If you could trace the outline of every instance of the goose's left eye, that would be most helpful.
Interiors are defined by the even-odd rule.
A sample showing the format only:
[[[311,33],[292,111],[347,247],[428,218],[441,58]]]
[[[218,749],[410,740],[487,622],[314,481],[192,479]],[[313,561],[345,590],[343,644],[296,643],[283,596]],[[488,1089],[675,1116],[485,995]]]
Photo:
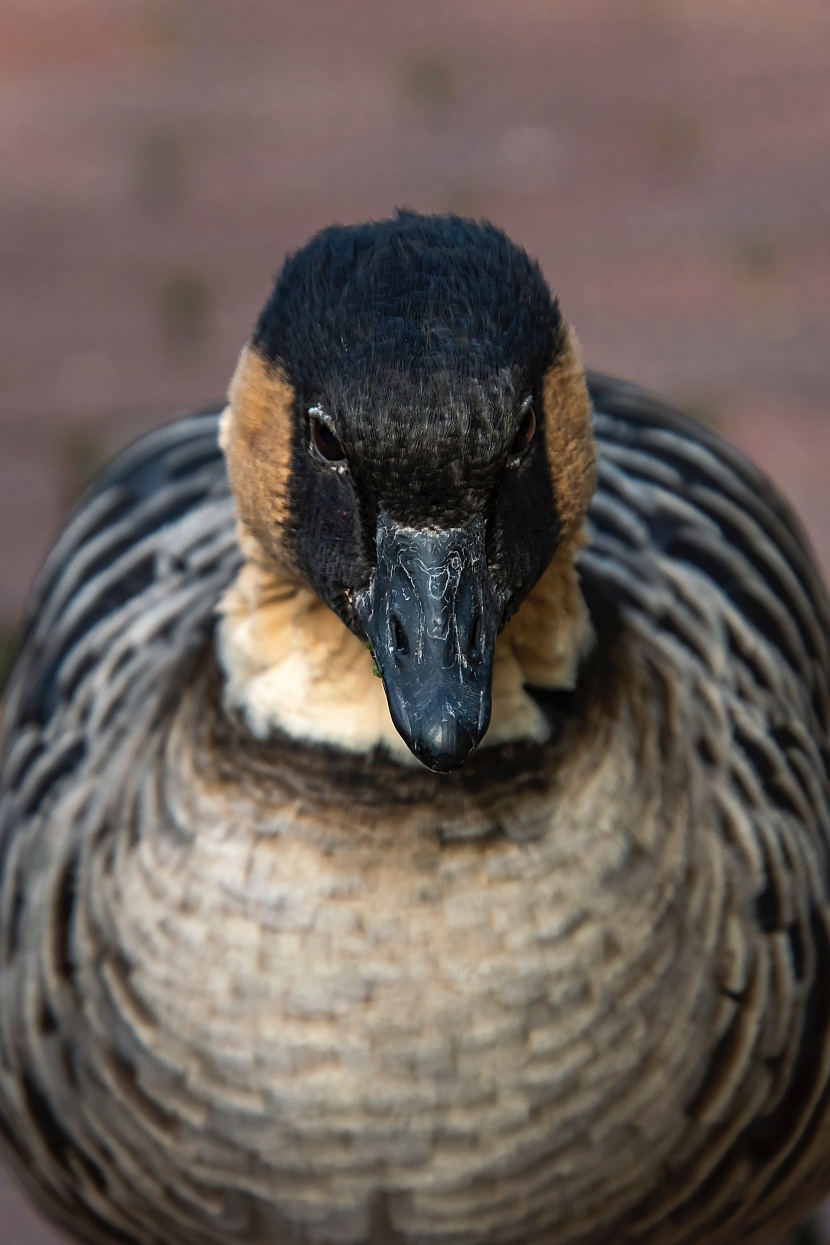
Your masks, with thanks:
[[[535,434],[537,426],[535,412],[532,399],[528,399],[523,405],[524,409],[522,419],[510,448],[510,453],[513,458],[523,452],[531,442]]]
[[[309,411],[310,435],[313,446],[319,455],[326,461],[332,463],[341,463],[345,461],[345,452],[340,442],[329,425],[321,419],[319,411],[313,409]]]

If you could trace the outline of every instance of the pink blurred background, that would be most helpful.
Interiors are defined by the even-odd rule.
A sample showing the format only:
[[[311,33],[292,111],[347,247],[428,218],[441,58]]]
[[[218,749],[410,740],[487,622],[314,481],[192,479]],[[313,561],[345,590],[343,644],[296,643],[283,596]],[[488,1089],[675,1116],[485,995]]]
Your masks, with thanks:
[[[325,224],[388,215],[397,205],[489,217],[538,257],[580,336],[588,364],[653,387],[734,439],[766,467],[801,511],[825,567],[830,568],[830,453],[828,313],[830,301],[830,4],[825,0],[248,0],[0,0],[0,632],[7,636],[19,617],[28,586],[70,500],[111,450],[180,409],[220,399],[239,351],[284,255]],[[0,1176],[0,1245],[43,1245],[56,1241]]]

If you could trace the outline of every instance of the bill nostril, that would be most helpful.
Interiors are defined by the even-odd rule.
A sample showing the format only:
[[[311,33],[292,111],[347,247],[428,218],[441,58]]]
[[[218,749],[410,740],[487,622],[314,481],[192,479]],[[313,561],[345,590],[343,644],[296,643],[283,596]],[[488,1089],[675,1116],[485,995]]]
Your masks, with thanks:
[[[467,655],[470,662],[477,665],[481,662],[482,656],[481,642],[483,625],[481,612],[477,611],[473,620],[469,635]]]
[[[408,655],[410,650],[409,642],[405,631],[398,617],[393,613],[390,620],[391,625],[392,639],[396,656],[402,657]]]

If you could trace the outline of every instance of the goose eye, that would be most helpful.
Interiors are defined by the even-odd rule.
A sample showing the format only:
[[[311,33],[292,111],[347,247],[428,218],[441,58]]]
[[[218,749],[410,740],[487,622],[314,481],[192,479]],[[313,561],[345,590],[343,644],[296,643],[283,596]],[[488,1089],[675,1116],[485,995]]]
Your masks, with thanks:
[[[511,456],[516,456],[526,449],[534,437],[537,425],[535,413],[532,401],[528,400],[521,422],[511,445],[510,452]]]
[[[341,444],[328,424],[321,419],[318,412],[312,409],[309,413],[310,419],[310,435],[312,443],[316,451],[325,461],[333,463],[340,463],[345,461],[345,453]]]

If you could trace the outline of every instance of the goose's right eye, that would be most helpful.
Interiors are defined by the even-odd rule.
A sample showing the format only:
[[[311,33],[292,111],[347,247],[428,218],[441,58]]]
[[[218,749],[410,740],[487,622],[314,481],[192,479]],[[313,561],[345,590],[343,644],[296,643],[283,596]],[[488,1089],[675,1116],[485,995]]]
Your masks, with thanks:
[[[313,446],[318,455],[326,462],[336,464],[345,462],[345,451],[328,422],[321,417],[321,412],[313,407],[309,412],[310,438]]]
[[[510,453],[514,458],[522,454],[533,439],[536,431],[537,424],[532,397],[528,397],[523,404],[522,408],[523,416],[510,448]]]

